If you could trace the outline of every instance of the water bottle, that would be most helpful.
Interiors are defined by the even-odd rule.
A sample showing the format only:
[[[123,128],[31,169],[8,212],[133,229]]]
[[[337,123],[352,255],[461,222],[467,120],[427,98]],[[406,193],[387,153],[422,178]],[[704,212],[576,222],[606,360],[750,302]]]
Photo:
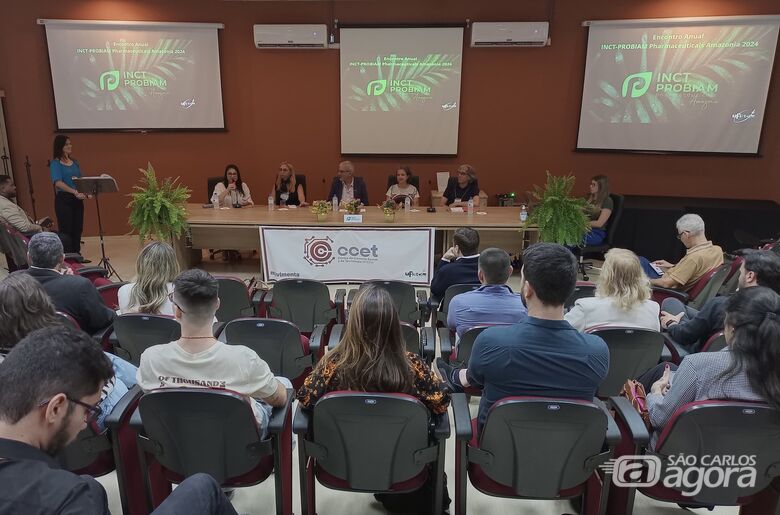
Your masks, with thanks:
[[[214,209],[219,209],[219,197],[217,193],[215,191],[211,198],[211,202]]]
[[[474,203],[473,198],[470,198],[467,205],[467,212],[469,215],[473,215],[474,213]]]
[[[332,208],[333,212],[338,212],[339,208],[339,204],[338,199],[336,195],[335,194],[332,198]]]
[[[528,218],[528,214],[527,209],[525,204],[521,204],[520,218],[520,222],[524,224],[525,224]]]
[[[404,202],[404,211],[408,213],[409,212],[411,211],[411,200],[409,196],[406,196]]]
[[[268,209],[269,211],[273,211],[274,209],[274,199],[273,195],[269,195],[268,198]]]

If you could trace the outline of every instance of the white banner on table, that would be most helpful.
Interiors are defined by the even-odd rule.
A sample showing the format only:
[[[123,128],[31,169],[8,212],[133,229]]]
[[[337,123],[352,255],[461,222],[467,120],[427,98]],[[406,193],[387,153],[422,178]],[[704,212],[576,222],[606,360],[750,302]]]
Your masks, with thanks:
[[[356,282],[375,279],[404,281],[416,285],[429,285],[433,275],[433,258],[434,230],[430,228],[392,228],[385,229],[350,227],[297,227],[293,228],[261,226],[260,231],[264,280],[268,282],[292,278],[309,279],[333,283]]]

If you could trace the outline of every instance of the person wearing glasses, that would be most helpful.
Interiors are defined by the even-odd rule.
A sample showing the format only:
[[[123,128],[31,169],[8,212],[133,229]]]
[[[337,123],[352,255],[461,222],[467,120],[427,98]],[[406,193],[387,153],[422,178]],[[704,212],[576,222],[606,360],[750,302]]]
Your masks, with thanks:
[[[299,206],[308,206],[302,184],[297,183],[294,168],[291,163],[284,161],[280,165],[273,190],[271,194],[275,199],[276,206],[286,206],[290,205]]]
[[[475,207],[479,207],[479,188],[476,171],[471,165],[464,164],[459,167],[455,178],[450,178],[441,200],[441,205],[449,207],[466,207],[470,199],[472,199]]]
[[[0,513],[48,514],[69,513],[109,515],[107,495],[100,483],[90,476],[79,476],[63,469],[54,457],[97,419],[102,410],[98,405],[103,386],[114,376],[111,363],[98,344],[82,332],[71,328],[49,327],[32,332],[17,344],[0,367],[0,452]],[[157,515],[183,513],[190,515],[212,514],[235,515],[235,511],[215,480],[206,474],[196,474],[184,480],[153,513]]]
[[[228,164],[225,169],[223,180],[219,182],[215,185],[214,192],[218,197],[220,205],[231,207],[239,207],[250,206],[254,204],[252,199],[250,190],[248,185],[242,181],[240,172],[236,164]]]
[[[645,272],[650,279],[651,285],[685,291],[689,289],[703,276],[710,270],[723,264],[723,251],[721,247],[713,244],[705,235],[705,225],[703,220],[698,214],[686,214],[676,221],[677,237],[687,250],[685,255],[676,265],[664,260],[658,260],[651,263],[646,257],[640,257],[640,261]]]
[[[368,205],[368,197],[367,188],[362,178],[354,176],[354,164],[350,161],[342,161],[338,167],[338,176],[333,178],[332,184],[327,198],[330,200],[335,196],[340,204],[344,204],[353,200],[360,200],[363,205]]]

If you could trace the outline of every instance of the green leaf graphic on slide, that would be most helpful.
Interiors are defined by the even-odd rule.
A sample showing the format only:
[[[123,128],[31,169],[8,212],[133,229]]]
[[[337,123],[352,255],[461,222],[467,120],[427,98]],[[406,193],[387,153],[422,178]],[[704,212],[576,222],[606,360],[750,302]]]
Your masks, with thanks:
[[[416,87],[435,88],[459,74],[456,70],[460,56],[447,54],[430,54],[412,64],[393,64],[383,67],[378,66],[366,68],[366,74],[361,76],[361,83],[350,85],[350,94],[347,98],[346,107],[354,111],[400,111],[416,97],[419,93],[400,91],[392,91],[391,81],[400,80],[408,81]],[[369,84],[382,80],[387,86],[383,91]],[[375,63],[382,63],[382,56],[376,56]],[[451,67],[442,66],[443,63],[452,63]],[[376,91],[381,94],[370,94]]]
[[[593,58],[598,69],[608,69],[615,78],[615,84],[605,79],[598,82],[598,95],[591,99],[589,105],[583,107],[594,120],[612,123],[638,123],[667,122],[672,115],[683,113],[687,110],[702,108],[690,103],[691,95],[697,95],[697,100],[705,101],[715,99],[718,95],[711,88],[733,87],[740,84],[744,77],[758,67],[767,65],[770,49],[743,47],[681,49],[665,49],[658,51],[656,63],[648,62],[648,50],[640,50],[638,70],[636,55],[622,51],[597,53]],[[712,40],[727,43],[750,41],[762,42],[772,28],[767,26],[724,27]],[[655,91],[658,73],[688,72],[688,85],[701,91],[694,93],[666,91]],[[633,99],[630,94],[624,97],[621,93],[624,79],[631,75],[648,71],[653,71],[652,83],[646,94]],[[640,42],[647,43],[650,36],[645,32]]]
[[[178,74],[194,63],[193,59],[187,55],[191,40],[179,39],[159,39],[154,46],[145,47],[157,51],[144,54],[135,53],[86,55],[82,54],[77,56],[76,67],[87,70],[86,75],[79,78],[82,86],[79,103],[85,109],[90,111],[137,110],[143,105],[155,105],[158,96],[155,92],[164,92],[171,83],[177,79]],[[110,91],[101,89],[97,81],[106,70],[116,70],[120,72],[119,87]],[[124,76],[126,72],[142,72],[145,78],[153,81],[166,82],[167,86],[145,86],[137,84],[125,84]],[[111,50],[111,41],[105,41],[104,49]]]

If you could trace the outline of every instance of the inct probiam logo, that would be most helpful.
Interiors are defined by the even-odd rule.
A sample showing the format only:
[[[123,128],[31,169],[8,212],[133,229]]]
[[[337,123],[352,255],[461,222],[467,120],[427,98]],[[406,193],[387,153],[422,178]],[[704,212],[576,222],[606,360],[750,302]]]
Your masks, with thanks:
[[[99,86],[100,90],[109,91],[115,90],[119,86],[120,74],[120,70],[110,70],[101,74],[99,80]]]
[[[638,98],[646,94],[649,89],[652,79],[652,71],[646,71],[632,74],[627,76],[624,80],[622,86],[622,97],[627,97],[629,94],[629,87],[631,87],[630,94],[631,98]]]
[[[381,95],[385,92],[387,85],[387,81],[383,79],[373,80],[367,84],[366,91],[369,96],[377,96]]]
[[[306,239],[304,243],[304,259],[312,265],[318,267],[323,267],[331,262],[334,258],[332,245],[334,241],[329,237],[319,238],[313,236]]]

